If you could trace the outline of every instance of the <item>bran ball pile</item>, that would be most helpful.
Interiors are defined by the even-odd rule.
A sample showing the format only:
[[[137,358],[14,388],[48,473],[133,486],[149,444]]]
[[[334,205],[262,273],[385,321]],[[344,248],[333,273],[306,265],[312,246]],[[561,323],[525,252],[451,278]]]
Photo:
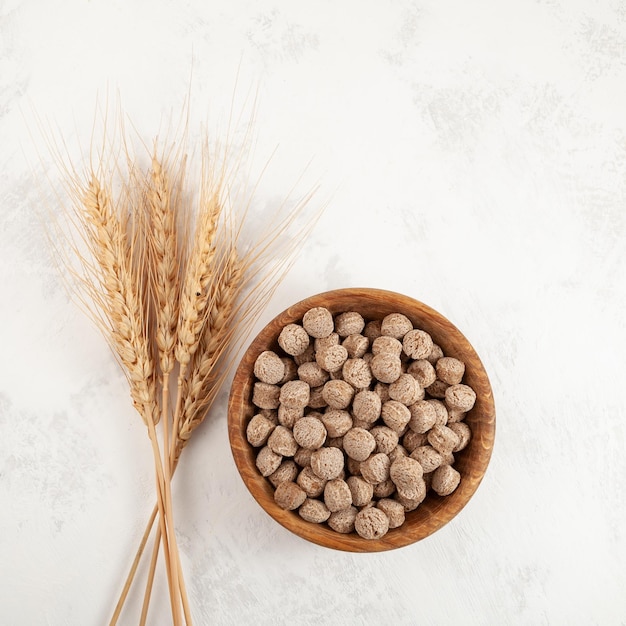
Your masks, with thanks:
[[[445,354],[426,331],[414,327],[409,317],[395,312],[379,320],[368,320],[355,310],[334,314],[323,307],[315,307],[305,313],[300,323],[290,323],[281,330],[275,350],[262,351],[255,362],[252,401],[258,412],[247,422],[247,442],[257,450],[256,469],[273,484],[275,503],[313,524],[326,524],[337,533],[355,533],[367,540],[381,539],[389,530],[403,527],[406,513],[419,507],[430,491],[442,497],[452,494],[461,482],[461,475],[454,467],[454,454],[466,448],[471,438],[471,429],[464,420],[476,401],[474,389],[463,383],[465,363]]]

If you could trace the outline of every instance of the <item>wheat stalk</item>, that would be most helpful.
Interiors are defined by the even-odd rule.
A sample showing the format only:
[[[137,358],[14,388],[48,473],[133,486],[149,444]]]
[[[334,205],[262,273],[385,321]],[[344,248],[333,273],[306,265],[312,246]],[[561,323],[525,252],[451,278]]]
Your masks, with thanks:
[[[206,319],[210,293],[209,289],[214,272],[213,263],[216,253],[218,225],[223,206],[221,196],[221,184],[224,178],[213,179],[207,164],[203,168],[199,215],[197,219],[194,240],[191,247],[180,294],[180,301],[175,352],[176,359],[180,365],[177,386],[177,395],[172,424],[171,434],[173,440],[178,431],[186,377],[190,362],[199,345]],[[206,152],[203,156],[206,163]]]
[[[155,337],[161,371],[165,483],[166,502],[171,503],[170,487],[172,468],[170,448],[176,447],[169,444],[170,430],[167,417],[169,405],[169,377],[176,359],[179,364],[176,405],[173,416],[171,434],[173,438],[178,431],[178,424],[189,364],[198,348],[206,322],[211,282],[215,273],[213,266],[217,243],[216,238],[222,206],[220,199],[220,178],[215,179],[205,151],[203,162],[203,173],[200,196],[200,210],[196,222],[196,229],[181,285],[180,270],[183,255],[179,251],[176,224],[177,213],[183,210],[180,205],[173,206],[173,198],[178,193],[173,187],[182,182],[182,176],[169,176],[167,166],[154,156],[147,188],[147,205],[150,223],[150,254],[156,333]],[[187,623],[191,621],[184,583],[178,562],[175,534],[173,528],[169,539],[170,561],[178,571],[172,576],[175,593],[180,591]],[[148,578],[140,622],[145,623],[151,590],[158,546],[157,542],[151,565],[151,574]],[[111,621],[116,622],[127,592],[128,580]],[[171,510],[166,509],[169,521],[174,517]],[[188,228],[187,215],[183,215],[183,224]],[[160,527],[156,542],[162,537],[163,531]],[[176,588],[180,579],[180,590]]]
[[[172,192],[172,182],[155,153],[152,158],[152,166],[147,187],[147,210],[150,226],[148,233],[149,246],[148,250],[153,301],[153,313],[155,320],[155,341],[161,372],[161,404],[163,431],[163,467],[166,510],[166,516],[171,531],[166,545],[169,549],[169,562],[174,564],[174,573],[171,577],[174,597],[181,596],[185,615],[189,613],[187,596],[180,566],[171,503],[171,465],[169,459],[169,378],[175,363],[174,352],[176,346],[179,293],[179,268],[178,241],[176,223],[175,196]]]
[[[168,553],[168,561],[172,553],[169,547],[166,522],[168,503],[167,487],[155,428],[160,416],[156,392],[154,366],[146,330],[147,313],[145,304],[146,284],[146,274],[142,254],[134,254],[134,243],[139,237],[131,219],[114,208],[110,190],[92,172],[87,185],[81,186],[80,180],[75,180],[75,188],[80,198],[80,203],[76,210],[82,225],[84,240],[95,261],[93,266],[82,256],[85,273],[98,277],[95,285],[86,278],[84,283],[91,292],[100,288],[96,301],[100,304],[102,317],[108,322],[107,338],[124,370],[129,381],[131,397],[134,405],[147,425],[154,456],[157,475],[157,504],[159,509],[161,534]],[[170,595],[173,611],[178,604],[175,585],[169,576]]]

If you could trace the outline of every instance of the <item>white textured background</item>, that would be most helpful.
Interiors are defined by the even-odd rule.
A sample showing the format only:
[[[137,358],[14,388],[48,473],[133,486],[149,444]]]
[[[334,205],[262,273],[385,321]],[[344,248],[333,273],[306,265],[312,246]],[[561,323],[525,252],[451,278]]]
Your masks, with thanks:
[[[0,4],[0,608],[2,625],[81,625],[106,623],[154,498],[151,456],[143,426],[131,407],[124,380],[102,339],[66,296],[52,266],[36,211],[42,200],[53,200],[40,176],[50,165],[39,141],[30,138],[39,118],[62,133],[75,160],[85,153],[97,100],[119,98],[142,138],[149,142],[190,91],[192,135],[204,121],[222,128],[239,71],[237,94],[259,89],[256,154],[262,161],[278,146],[272,169],[259,189],[259,205],[280,199],[307,165],[303,189],[320,179],[329,208],[261,321],[267,321],[291,302],[330,288],[360,285],[394,289],[426,302],[454,321],[474,344],[490,373],[497,404],[497,438],[491,466],[473,501],[447,527],[417,545],[379,555],[346,555],[303,542],[272,521],[254,502],[238,476],[228,448],[224,395],[188,450],[175,481],[175,503],[183,562],[197,624],[626,624],[626,417],[624,389],[626,342],[626,7],[621,0],[410,0],[317,2],[168,0],[2,0]],[[167,599],[160,579],[150,623],[168,624]],[[123,624],[136,624],[139,593],[132,597]]]

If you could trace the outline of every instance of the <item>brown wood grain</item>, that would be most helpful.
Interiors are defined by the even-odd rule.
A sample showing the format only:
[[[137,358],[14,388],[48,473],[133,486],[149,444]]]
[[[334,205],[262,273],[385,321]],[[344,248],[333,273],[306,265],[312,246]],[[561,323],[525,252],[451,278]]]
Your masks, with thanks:
[[[447,523],[462,509],[476,491],[487,469],[495,440],[495,407],[491,386],[482,362],[469,342],[453,324],[432,308],[407,296],[383,290],[364,288],[352,288],[327,292],[310,297],[286,309],[267,325],[252,342],[245,353],[234,376],[229,400],[228,415],[229,438],[235,463],[244,482],[253,496],[265,511],[284,527],[307,540],[326,547],[353,552],[375,552],[403,547],[427,537]],[[248,444],[245,433],[247,424],[256,411],[251,402],[254,362],[261,352],[269,349],[278,351],[277,336],[286,324],[300,321],[307,309],[322,305],[334,313],[354,310],[359,312],[367,319],[381,319],[389,313],[400,312],[410,318],[415,327],[428,331],[447,356],[453,356],[463,361],[467,367],[464,382],[476,390],[477,398],[475,406],[465,419],[472,431],[472,439],[464,451],[455,454],[455,466],[461,474],[461,483],[454,493],[444,498],[430,492],[425,500],[415,511],[407,513],[405,524],[398,529],[391,530],[381,540],[364,540],[355,533],[345,535],[337,533],[325,525],[314,524],[302,520],[296,512],[284,511],[274,503],[272,485],[260,475],[255,465],[256,450]]]

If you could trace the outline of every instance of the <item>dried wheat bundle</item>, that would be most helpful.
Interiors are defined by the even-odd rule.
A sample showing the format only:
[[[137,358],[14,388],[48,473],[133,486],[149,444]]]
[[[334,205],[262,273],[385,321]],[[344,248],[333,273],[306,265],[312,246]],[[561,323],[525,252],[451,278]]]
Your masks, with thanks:
[[[122,125],[118,125],[112,138],[108,133],[85,171],[76,170],[53,144],[48,143],[62,168],[64,186],[69,199],[63,221],[54,222],[54,240],[75,295],[103,333],[128,380],[131,398],[146,427],[154,458],[156,503],[110,623],[117,623],[154,524],[158,518],[140,622],[146,622],[160,545],[163,549],[173,624],[191,623],[192,619],[176,541],[171,481],[186,445],[208,412],[228,374],[236,354],[293,261],[295,253],[319,216],[302,217],[312,192],[293,202],[288,193],[285,204],[263,219],[266,228],[247,228],[256,181],[241,180],[248,141],[240,151],[210,150],[208,140],[202,140],[198,178],[188,175],[192,165],[184,136],[133,156]]]

